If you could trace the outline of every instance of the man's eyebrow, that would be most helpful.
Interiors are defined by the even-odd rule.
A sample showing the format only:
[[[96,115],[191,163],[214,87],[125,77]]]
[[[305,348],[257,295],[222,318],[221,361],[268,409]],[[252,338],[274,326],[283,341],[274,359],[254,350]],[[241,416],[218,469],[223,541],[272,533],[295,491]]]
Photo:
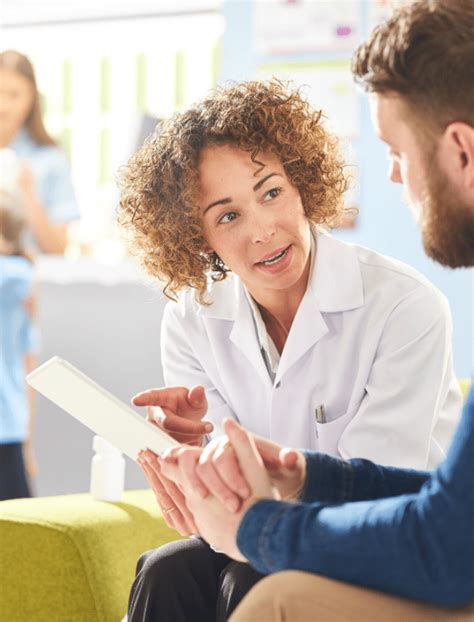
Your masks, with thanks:
[[[203,217],[208,210],[217,205],[223,205],[228,204],[232,202],[232,197],[227,197],[215,201],[211,203],[207,206],[203,212]],[[282,176],[279,174],[274,172],[269,174],[257,182],[253,187],[253,191],[259,190],[264,183],[270,178],[274,176]]]

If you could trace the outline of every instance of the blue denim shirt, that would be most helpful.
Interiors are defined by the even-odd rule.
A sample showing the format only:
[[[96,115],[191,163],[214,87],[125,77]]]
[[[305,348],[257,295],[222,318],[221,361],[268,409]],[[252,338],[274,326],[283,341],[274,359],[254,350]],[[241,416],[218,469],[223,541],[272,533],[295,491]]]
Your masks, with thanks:
[[[474,600],[474,387],[472,387],[461,420],[446,460],[432,473],[378,466],[368,461],[356,459],[346,462],[318,453],[307,453],[307,477],[300,503],[292,503],[270,500],[262,500],[253,505],[244,516],[237,535],[238,547],[256,569],[265,574],[290,569],[297,569],[435,604],[447,606],[460,606]]]

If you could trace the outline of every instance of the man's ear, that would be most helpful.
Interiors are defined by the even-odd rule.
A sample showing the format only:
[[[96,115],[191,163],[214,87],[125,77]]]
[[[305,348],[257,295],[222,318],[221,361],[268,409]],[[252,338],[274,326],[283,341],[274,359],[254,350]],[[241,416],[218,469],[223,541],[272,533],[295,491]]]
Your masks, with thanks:
[[[460,122],[452,122],[445,130],[440,142],[440,157],[442,165],[451,179],[465,189],[474,190],[474,127],[466,123]]]

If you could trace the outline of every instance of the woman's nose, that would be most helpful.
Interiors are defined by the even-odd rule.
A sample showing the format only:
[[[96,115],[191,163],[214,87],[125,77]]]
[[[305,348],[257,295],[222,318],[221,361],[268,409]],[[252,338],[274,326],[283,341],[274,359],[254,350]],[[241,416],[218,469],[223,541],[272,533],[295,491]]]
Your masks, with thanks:
[[[273,217],[270,217],[268,213],[264,215],[261,214],[253,218],[251,224],[251,235],[253,243],[266,243],[270,241],[275,234],[276,230],[276,225]]]

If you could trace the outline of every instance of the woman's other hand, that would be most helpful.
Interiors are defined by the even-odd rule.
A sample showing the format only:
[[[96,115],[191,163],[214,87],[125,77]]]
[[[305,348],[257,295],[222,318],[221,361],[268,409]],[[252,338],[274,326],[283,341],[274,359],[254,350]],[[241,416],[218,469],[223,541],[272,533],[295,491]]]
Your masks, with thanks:
[[[170,387],[146,390],[132,397],[132,403],[137,406],[147,406],[147,418],[179,442],[191,445],[202,446],[204,435],[213,431],[213,424],[201,421],[207,412],[207,402],[204,387],[199,385],[189,390],[185,387]],[[161,408],[155,410],[156,405]]]
[[[177,530],[181,535],[187,536],[198,532],[192,515],[188,508],[183,494],[175,482],[167,478],[162,472],[161,467],[156,455],[150,450],[140,452],[137,461],[145,475],[154,493],[163,515],[164,520],[168,526]]]

